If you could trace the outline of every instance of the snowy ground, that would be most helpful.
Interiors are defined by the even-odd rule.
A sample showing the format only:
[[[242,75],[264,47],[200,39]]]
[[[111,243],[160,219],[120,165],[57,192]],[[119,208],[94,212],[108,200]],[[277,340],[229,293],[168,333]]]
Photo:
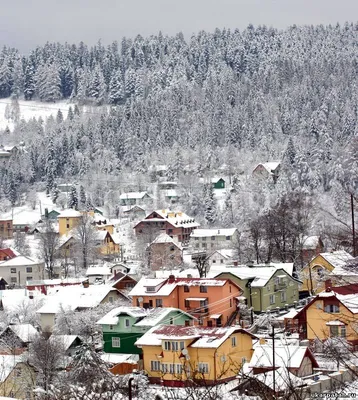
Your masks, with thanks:
[[[52,115],[55,117],[59,109],[60,109],[66,118],[68,110],[71,105],[68,101],[61,101],[54,103],[45,103],[38,101],[31,101],[19,100],[20,112],[20,119],[30,120],[30,119],[34,118],[38,119],[40,116],[44,120]],[[4,130],[8,126],[10,130],[13,130],[15,124],[10,120],[6,119],[5,114],[6,106],[11,106],[11,102],[10,98],[0,99],[0,130]],[[72,103],[72,109],[74,106]]]

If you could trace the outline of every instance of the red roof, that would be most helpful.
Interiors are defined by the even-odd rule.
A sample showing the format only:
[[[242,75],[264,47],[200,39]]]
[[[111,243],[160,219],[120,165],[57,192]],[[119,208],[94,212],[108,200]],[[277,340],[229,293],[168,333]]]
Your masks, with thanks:
[[[331,290],[336,293],[341,295],[358,294],[358,284],[348,284],[350,285],[346,285],[338,287],[331,287]]]
[[[0,249],[0,253],[2,253],[9,259],[15,258],[16,256],[16,254],[9,248],[3,248],[5,249]]]

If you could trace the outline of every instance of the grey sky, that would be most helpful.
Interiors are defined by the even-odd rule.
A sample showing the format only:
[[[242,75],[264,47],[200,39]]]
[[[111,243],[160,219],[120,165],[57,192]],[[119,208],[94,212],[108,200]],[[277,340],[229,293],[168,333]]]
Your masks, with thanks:
[[[160,29],[165,34],[173,35],[181,30],[186,37],[202,29],[212,31],[215,27],[244,29],[250,22],[255,25],[264,24],[280,28],[295,24],[325,24],[358,20],[358,0],[184,0],[178,1],[164,0],[14,0],[1,7],[0,18],[0,45],[14,46],[25,52],[37,45],[50,41],[77,43],[81,40],[91,45],[101,39],[104,45],[115,40],[120,41],[123,36],[133,37],[139,33],[144,36],[158,33]],[[6,1],[1,0],[0,4]]]

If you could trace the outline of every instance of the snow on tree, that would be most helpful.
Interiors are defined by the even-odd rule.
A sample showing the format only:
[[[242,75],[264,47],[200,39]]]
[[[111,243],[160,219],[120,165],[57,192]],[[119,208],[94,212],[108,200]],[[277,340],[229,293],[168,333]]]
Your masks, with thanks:
[[[68,208],[72,208],[77,210],[78,206],[78,200],[77,191],[75,187],[73,186],[72,185],[69,194]]]

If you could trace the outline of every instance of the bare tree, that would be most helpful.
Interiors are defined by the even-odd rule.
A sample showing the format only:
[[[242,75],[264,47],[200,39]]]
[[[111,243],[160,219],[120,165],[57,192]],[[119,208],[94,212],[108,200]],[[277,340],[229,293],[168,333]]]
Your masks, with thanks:
[[[54,269],[57,251],[60,243],[59,235],[55,228],[53,223],[49,219],[45,219],[43,226],[42,231],[39,235],[40,241],[40,257],[44,260],[46,269],[49,279],[52,279],[54,276]]]
[[[31,254],[30,247],[26,240],[26,233],[17,231],[14,234],[14,248],[18,251],[23,255],[28,256]]]
[[[78,254],[78,258],[80,259],[80,264],[83,269],[87,269],[93,259],[93,258],[97,257],[98,249],[97,238],[98,232],[93,224],[92,218],[88,213],[84,213],[79,220],[78,224],[76,226],[73,230],[73,234],[75,241],[75,248]]]

